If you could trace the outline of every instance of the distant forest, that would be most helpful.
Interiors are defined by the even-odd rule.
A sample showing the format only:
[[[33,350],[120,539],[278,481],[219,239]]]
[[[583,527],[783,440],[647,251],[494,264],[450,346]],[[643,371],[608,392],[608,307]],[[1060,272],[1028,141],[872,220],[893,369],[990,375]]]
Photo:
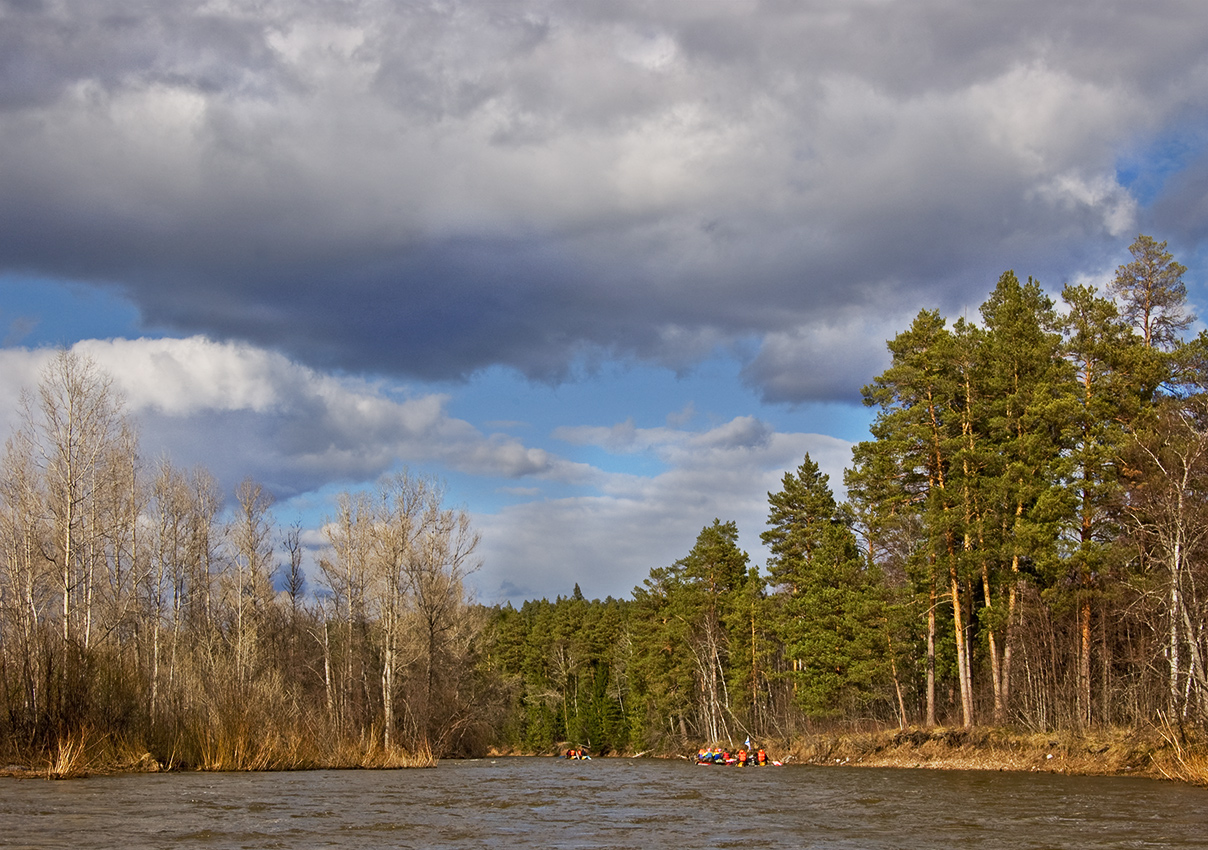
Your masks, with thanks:
[[[1161,243],[1140,235],[1106,292],[1066,285],[1059,306],[1033,281],[1003,273],[973,323],[926,309],[888,344],[892,365],[862,390],[876,416],[870,439],[855,445],[843,504],[809,455],[768,496],[767,565],[750,564],[733,522],[713,518],[681,560],[654,568],[629,599],[586,600],[580,592],[514,607],[473,605],[465,587],[477,540],[465,511],[449,508],[439,482],[405,474],[339,497],[317,571],[303,575],[300,528],[277,528],[264,488],[245,480],[228,511],[209,472],[140,458],[136,432],[108,378],[85,358],[61,351],[23,402],[22,425],[7,440],[0,472],[0,733],[9,759],[53,758],[67,747],[95,746],[167,766],[250,768],[388,764],[488,751],[547,752],[571,744],[595,752],[675,752],[707,742],[778,739],[829,728],[1000,725],[1040,731],[1163,725],[1208,729],[1208,335],[1184,338],[1191,324],[1181,266]]]

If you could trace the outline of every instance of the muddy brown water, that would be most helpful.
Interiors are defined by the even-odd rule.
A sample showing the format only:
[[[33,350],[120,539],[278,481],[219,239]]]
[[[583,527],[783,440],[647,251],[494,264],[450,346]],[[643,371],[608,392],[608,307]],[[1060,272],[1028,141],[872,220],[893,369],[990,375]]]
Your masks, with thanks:
[[[684,761],[603,759],[579,762],[531,757],[444,762],[434,769],[233,774],[207,773],[128,775],[69,781],[0,780],[0,847],[138,850],[142,848],[483,848],[812,848],[842,850],[897,848],[1208,848],[1208,790],[1155,780],[1014,773],[791,766],[780,768],[697,767]]]

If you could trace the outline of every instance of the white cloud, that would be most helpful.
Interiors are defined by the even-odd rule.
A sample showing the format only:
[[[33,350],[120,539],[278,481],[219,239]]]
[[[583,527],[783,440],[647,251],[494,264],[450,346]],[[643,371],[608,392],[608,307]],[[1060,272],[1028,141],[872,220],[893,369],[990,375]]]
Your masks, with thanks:
[[[501,434],[484,434],[471,424],[447,414],[448,395],[426,394],[399,398],[388,385],[320,373],[277,354],[244,344],[219,343],[200,337],[184,339],[85,340],[73,347],[110,374],[141,427],[144,445],[154,454],[164,451],[184,465],[205,463],[227,484],[248,475],[267,481],[282,495],[291,495],[334,481],[367,481],[400,464],[432,462],[475,476],[580,481],[591,476],[591,470]],[[0,381],[0,397],[14,400],[6,409],[13,411],[21,387],[33,388],[52,352],[46,350],[0,349],[4,367]]]
[[[315,373],[298,367],[282,355],[244,344],[216,343],[203,337],[192,337],[187,339],[85,340],[74,346],[79,352],[90,357],[114,377],[133,410],[151,409],[172,416],[186,416],[203,411],[225,411],[248,410],[262,414],[279,407],[303,385],[321,383]]]
[[[26,349],[0,348],[0,427],[5,437],[19,426],[21,411],[21,395],[23,390],[31,392],[35,390],[41,373],[55,353],[47,349],[30,351]]]
[[[145,452],[165,451],[182,467],[202,462],[228,487],[249,473],[281,496],[313,494],[330,484],[358,487],[400,462],[429,462],[485,480],[503,478],[555,482],[575,495],[547,499],[541,487],[522,485],[499,488],[522,501],[492,513],[477,512],[485,565],[474,581],[486,601],[569,591],[576,581],[592,595],[625,595],[656,566],[668,564],[687,552],[700,529],[715,518],[738,521],[742,542],[758,565],[766,557],[758,538],[766,515],[766,496],[808,451],[839,490],[851,443],[819,434],[779,433],[754,416],[740,416],[703,430],[672,427],[636,428],[630,420],[608,428],[562,428],[561,439],[619,454],[648,453],[665,468],[657,474],[608,473],[500,435],[483,434],[467,421],[448,416],[446,396],[431,394],[397,400],[387,386],[319,373],[273,353],[247,346],[194,339],[86,340],[75,347],[110,373],[142,428]],[[31,386],[53,352],[46,350],[0,349],[0,398],[15,398],[20,385]],[[323,547],[320,531],[311,527],[305,539],[309,548]]]
[[[741,417],[701,433],[666,429],[633,429],[635,440],[669,464],[668,470],[652,477],[612,474],[600,481],[599,493],[523,503],[475,519],[483,534],[484,567],[475,580],[485,602],[569,593],[576,582],[588,596],[625,596],[649,574],[650,568],[667,565],[687,554],[701,528],[717,518],[738,523],[741,543],[756,566],[764,563],[767,553],[758,538],[766,523],[767,493],[779,490],[784,472],[796,469],[807,452],[831,478],[831,485],[842,498],[842,471],[850,459],[850,442],[817,434],[777,433],[753,418]],[[575,429],[575,436],[581,440],[600,439],[599,445],[618,451],[631,451],[634,443],[616,444],[611,429]]]
[[[1135,233],[1138,205],[1134,198],[1114,181],[1102,175],[1088,179],[1074,171],[1054,176],[1048,183],[1037,187],[1036,193],[1056,206],[1062,206],[1073,212],[1087,211],[1100,217],[1108,233],[1122,239]]]

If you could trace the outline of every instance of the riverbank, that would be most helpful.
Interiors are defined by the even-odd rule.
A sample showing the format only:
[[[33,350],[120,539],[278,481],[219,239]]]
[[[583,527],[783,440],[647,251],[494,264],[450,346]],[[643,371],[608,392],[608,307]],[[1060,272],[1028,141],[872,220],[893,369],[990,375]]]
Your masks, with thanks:
[[[1077,775],[1141,776],[1208,786],[1208,742],[1182,737],[1171,729],[1116,729],[1075,732],[1033,733],[995,727],[821,732],[763,744],[772,758],[788,764],[1059,773]],[[411,754],[396,748],[389,753],[369,742],[338,747],[321,758],[258,758],[239,763],[220,759],[204,764],[164,763],[145,750],[100,738],[65,743],[57,752],[22,763],[0,764],[0,776],[57,779],[109,774],[172,771],[264,771],[324,769],[390,769],[434,766],[437,760],[429,753]],[[487,754],[496,756],[541,754],[494,750]],[[664,757],[684,757],[682,753],[663,753]],[[618,755],[648,755],[643,752]]]
[[[131,773],[182,772],[262,772],[331,769],[335,770],[420,768],[436,766],[437,759],[428,748],[415,751],[395,746],[385,748],[376,737],[356,740],[313,742],[293,738],[286,747],[280,740],[269,739],[240,741],[241,746],[233,747],[227,742],[205,748],[190,760],[176,755],[158,758],[142,745],[100,734],[78,734],[60,742],[55,750],[23,758],[12,758],[6,763],[0,762],[0,777],[62,779]]]
[[[941,728],[923,728],[820,732],[783,740],[760,741],[772,759],[788,764],[906,768],[1060,773],[1074,775],[1137,776],[1208,786],[1208,742],[1180,736],[1174,729],[1098,729],[1085,732],[1027,732],[998,727]],[[550,755],[497,749],[490,752],[490,756]],[[651,753],[653,757],[691,758],[694,752]],[[617,753],[624,758],[648,753]]]
[[[819,733],[795,739],[781,746],[770,745],[768,749],[775,758],[788,763],[953,770],[990,770],[1061,773],[1083,775],[1121,775],[1160,778],[1208,786],[1208,748],[1204,742],[1181,738],[1171,730],[1106,729],[1081,733],[1069,732],[1030,733],[995,727],[888,730],[869,732]]]

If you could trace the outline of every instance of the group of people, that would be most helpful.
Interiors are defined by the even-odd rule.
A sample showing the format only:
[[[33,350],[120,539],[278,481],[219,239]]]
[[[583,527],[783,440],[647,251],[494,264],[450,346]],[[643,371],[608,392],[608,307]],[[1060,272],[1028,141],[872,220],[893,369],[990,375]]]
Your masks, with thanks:
[[[763,748],[749,750],[744,748],[733,754],[728,750],[715,747],[701,747],[695,757],[696,764],[709,765],[754,766],[766,766],[780,763],[771,761]],[[586,760],[591,760],[586,748],[568,748],[565,754],[565,759]]]
[[[750,752],[746,749],[740,749],[736,755],[727,750],[715,747],[707,748],[702,747],[698,751],[696,758],[696,764],[715,765],[758,766],[766,766],[770,764],[767,754],[763,748]]]

